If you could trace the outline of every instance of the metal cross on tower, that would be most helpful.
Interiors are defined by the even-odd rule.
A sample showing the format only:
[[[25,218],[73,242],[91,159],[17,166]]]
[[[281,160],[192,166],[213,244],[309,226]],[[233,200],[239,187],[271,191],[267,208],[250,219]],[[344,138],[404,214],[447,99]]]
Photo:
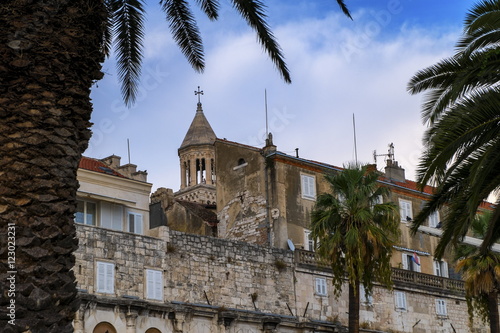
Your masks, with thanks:
[[[196,96],[197,94],[198,98],[198,104],[202,103],[201,102],[200,99],[200,95],[203,95],[204,93],[201,89],[200,91],[200,86],[198,86],[198,90],[194,92]]]

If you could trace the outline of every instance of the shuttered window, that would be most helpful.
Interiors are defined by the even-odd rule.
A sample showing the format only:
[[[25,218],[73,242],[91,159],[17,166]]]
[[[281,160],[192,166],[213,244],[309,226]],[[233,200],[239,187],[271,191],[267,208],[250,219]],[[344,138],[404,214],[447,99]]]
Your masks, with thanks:
[[[143,234],[143,218],[142,214],[133,213],[129,213],[128,216],[128,220],[129,230],[127,231],[138,234]]]
[[[100,202],[101,210],[101,227],[122,231],[123,229],[123,206],[121,205],[105,202]]]
[[[322,296],[326,296],[327,294],[327,290],[326,279],[324,278],[315,278],[315,293],[318,295]]]
[[[412,205],[411,201],[400,199],[399,198],[400,213],[401,221],[405,222],[410,221],[413,219],[412,210]]]
[[[406,295],[404,292],[396,291],[395,292],[395,302],[396,310],[399,311],[406,311],[407,309]]]
[[[306,175],[302,174],[301,177],[301,181],[302,197],[304,198],[311,199],[315,199],[316,197],[316,190],[315,177],[310,175]]]
[[[436,299],[436,311],[437,315],[442,316],[447,316],[447,311],[446,300],[442,299]]]
[[[114,269],[115,265],[113,263],[103,262],[97,261],[97,292],[106,293],[114,293]]]
[[[162,271],[149,269],[146,269],[146,295],[148,299],[158,300],[163,301],[163,276]]]

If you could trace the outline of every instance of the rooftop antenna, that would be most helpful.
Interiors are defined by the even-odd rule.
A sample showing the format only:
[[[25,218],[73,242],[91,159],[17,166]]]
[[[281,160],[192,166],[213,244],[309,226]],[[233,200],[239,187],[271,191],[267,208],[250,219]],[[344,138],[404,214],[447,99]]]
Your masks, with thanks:
[[[130,153],[130,147],[129,140],[127,137],[127,141],[128,155],[128,164],[131,164]]]
[[[387,146],[389,147],[388,152],[387,154],[377,154],[375,149],[373,152],[374,162],[376,165],[377,163],[377,157],[380,156],[384,156],[388,158],[386,159],[393,160],[394,160],[394,145],[395,144],[391,143]]]
[[[355,117],[354,112],[353,115],[353,124],[354,140],[354,144],[355,160],[356,166],[358,165],[357,150],[356,134]]]
[[[267,138],[269,134],[268,127],[268,117],[267,100],[267,89],[265,89],[265,110],[266,126],[266,138]]]

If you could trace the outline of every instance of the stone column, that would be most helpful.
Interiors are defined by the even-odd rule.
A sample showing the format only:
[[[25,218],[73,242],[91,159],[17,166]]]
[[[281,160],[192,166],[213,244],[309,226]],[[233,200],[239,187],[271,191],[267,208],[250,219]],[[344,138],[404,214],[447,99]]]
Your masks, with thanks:
[[[74,327],[74,333],[85,333],[84,328],[84,319],[85,311],[83,305],[83,303],[80,307],[80,308],[75,314],[74,323],[73,321]]]
[[[131,311],[129,310],[126,315],[126,333],[136,333],[136,326],[138,314],[136,311]]]
[[[190,161],[190,186],[193,186],[197,184],[197,180],[196,165],[196,159],[194,159]]]
[[[184,189],[186,186],[186,167],[184,159],[181,159],[180,164],[180,168],[181,182],[180,189]]]
[[[206,183],[211,185],[213,184],[212,179],[212,160],[210,157],[205,160],[206,170]]]

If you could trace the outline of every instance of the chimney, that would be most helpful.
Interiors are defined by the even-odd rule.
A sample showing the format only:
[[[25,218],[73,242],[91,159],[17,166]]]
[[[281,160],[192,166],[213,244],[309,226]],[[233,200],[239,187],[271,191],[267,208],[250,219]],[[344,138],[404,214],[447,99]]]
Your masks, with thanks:
[[[114,155],[109,156],[100,160],[106,164],[112,168],[118,168],[120,165],[121,157],[113,154]]]
[[[405,170],[401,167],[399,166],[397,161],[391,159],[387,159],[385,170],[385,175],[388,179],[401,182],[405,182],[406,178],[405,177]]]
[[[266,144],[264,148],[263,147],[264,156],[266,156],[273,152],[276,152],[277,148],[273,143],[273,137],[271,132],[270,134],[269,132],[268,137],[266,140]]]

